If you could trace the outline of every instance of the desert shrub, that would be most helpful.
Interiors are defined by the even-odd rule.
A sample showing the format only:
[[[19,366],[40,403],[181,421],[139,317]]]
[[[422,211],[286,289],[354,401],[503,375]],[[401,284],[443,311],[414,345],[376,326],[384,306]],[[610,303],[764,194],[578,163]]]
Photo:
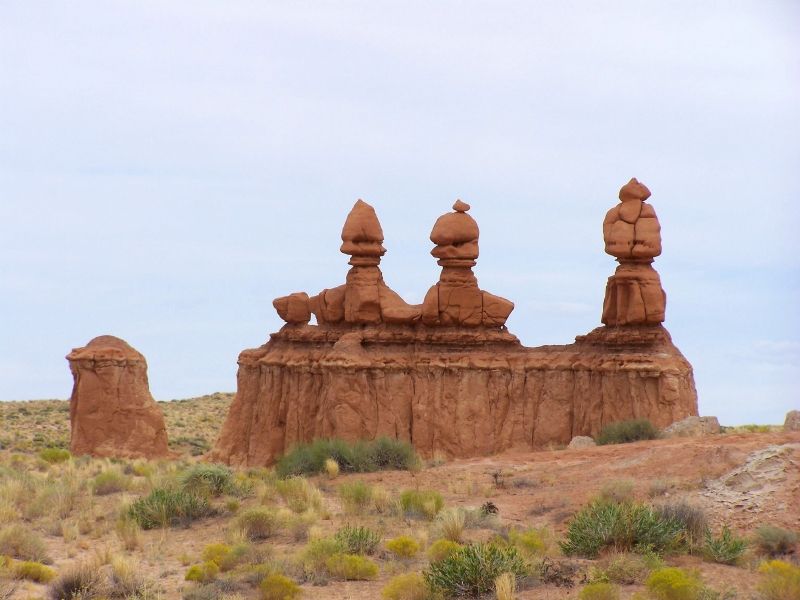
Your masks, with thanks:
[[[310,529],[318,519],[318,515],[313,511],[309,511],[301,514],[293,514],[286,518],[285,524],[292,536],[297,541],[304,541],[308,538]]]
[[[579,600],[619,600],[620,596],[619,591],[616,586],[609,583],[593,583],[585,586],[580,592],[578,596]]]
[[[658,507],[658,511],[661,516],[666,519],[678,522],[683,530],[687,542],[690,548],[698,544],[703,540],[708,529],[708,519],[703,509],[682,501],[680,502],[665,504]]]
[[[408,573],[393,577],[383,588],[381,593],[384,600],[429,600],[431,596],[423,576],[419,573]]]
[[[134,563],[121,557],[114,557],[111,562],[111,568],[109,572],[107,592],[110,597],[115,598],[124,598],[128,600],[137,600],[141,598],[148,598],[153,591],[153,584],[137,571]]]
[[[627,443],[636,441],[656,439],[658,436],[658,430],[650,421],[643,419],[636,419],[611,423],[602,428],[595,441],[599,445]]]
[[[41,537],[27,526],[18,523],[7,526],[0,531],[0,555],[10,556],[17,559],[24,560],[48,563],[50,562],[45,544]]]
[[[292,600],[300,596],[302,590],[294,581],[283,575],[276,573],[268,576],[260,583],[259,588],[262,600]]]
[[[646,582],[646,587],[651,596],[656,600],[699,600],[704,591],[704,587],[699,577],[696,573],[673,567],[665,567],[652,572]]]
[[[338,463],[332,458],[329,458],[324,461],[324,470],[329,479],[333,479],[337,477],[340,472],[340,468]]]
[[[326,560],[325,564],[328,571],[331,576],[336,579],[351,580],[367,580],[374,579],[378,573],[378,566],[372,561],[364,556],[352,554],[335,554]]]
[[[475,544],[462,547],[443,560],[431,563],[424,573],[425,579],[430,588],[452,596],[479,596],[495,590],[494,580],[504,573],[508,572],[518,579],[524,577],[527,573],[525,562],[513,547],[502,548],[489,544]]]
[[[676,520],[665,517],[651,507],[643,504],[627,503],[620,504],[595,501],[578,512],[569,523],[565,541],[559,543],[565,555],[575,555],[587,558],[596,558],[601,550],[608,549],[619,551],[653,552],[658,553],[671,551],[679,547],[683,539],[682,525]]]
[[[624,585],[643,584],[653,568],[661,568],[664,564],[655,556],[646,557],[634,554],[621,553],[608,556],[601,560],[600,564],[591,568],[589,572],[589,579],[591,583],[611,583]]]
[[[179,479],[181,485],[184,490],[192,494],[199,495],[219,496],[232,490],[233,486],[233,473],[231,469],[224,465],[212,464],[196,464],[186,470],[180,474]]]
[[[433,490],[405,490],[400,494],[399,501],[402,511],[408,516],[414,516],[432,519],[440,512],[444,505],[443,497],[437,492]]]
[[[322,582],[327,574],[326,561],[336,554],[340,554],[343,550],[339,542],[332,538],[319,538],[310,541],[299,554],[297,561],[306,579],[315,582]]]
[[[599,493],[598,500],[606,502],[614,502],[619,503],[632,501],[634,487],[632,481],[626,480],[618,480],[609,482],[603,485]]]
[[[372,489],[372,507],[377,514],[386,514],[392,511],[396,507],[396,503],[393,502],[391,496],[387,490],[380,486],[374,486]]]
[[[536,529],[519,530],[513,529],[508,533],[508,539],[510,543],[524,554],[530,556],[535,556],[543,554],[547,546],[541,531]]]
[[[186,571],[185,580],[200,583],[207,583],[214,580],[219,573],[220,569],[218,565],[211,561],[206,561],[202,563],[193,565]]]
[[[235,518],[235,526],[241,530],[248,539],[255,540],[266,539],[275,533],[279,526],[279,521],[277,515],[270,509],[266,507],[254,507],[243,511]]]
[[[89,562],[83,562],[62,570],[58,578],[51,582],[48,588],[48,596],[50,600],[89,600],[99,597],[105,587],[101,571],[96,564]]]
[[[499,575],[495,580],[495,596],[497,600],[514,600],[516,589],[516,577],[511,573],[506,573]]]
[[[138,499],[131,504],[128,510],[129,516],[137,522],[142,529],[150,529],[175,525],[187,525],[193,521],[209,515],[212,511],[206,498],[180,490],[176,490],[164,488],[155,488],[148,496]]]
[[[420,552],[420,545],[413,537],[402,535],[385,542],[386,549],[398,558],[407,559],[415,557]]]
[[[14,576],[19,579],[25,579],[39,583],[48,583],[56,577],[56,571],[50,567],[38,562],[32,561],[22,561],[13,563],[12,567]]]
[[[754,537],[754,541],[759,552],[769,557],[777,557],[791,553],[794,549],[798,541],[798,535],[794,532],[776,526],[768,525],[757,527]]]
[[[361,555],[372,555],[375,551],[381,540],[381,536],[373,530],[367,527],[346,525],[337,531],[334,538],[346,553]]]
[[[724,526],[719,537],[714,537],[710,531],[706,531],[705,544],[703,549],[704,555],[707,559],[717,563],[733,565],[738,561],[747,548],[747,543],[745,539],[734,535],[727,526]]]
[[[39,458],[51,464],[65,462],[71,458],[71,454],[67,449],[53,447],[43,449],[39,453]]]
[[[303,513],[311,509],[318,511],[323,510],[323,500],[319,489],[303,477],[291,477],[275,482],[275,488],[290,510],[296,513]]]
[[[758,588],[765,600],[795,600],[800,597],[800,566],[796,566],[780,560],[774,560],[763,563],[758,569],[761,576],[761,580]]]
[[[223,543],[213,543],[205,546],[201,553],[201,557],[204,562],[213,562],[219,566],[228,558],[232,551],[231,546]]]
[[[466,523],[466,515],[464,510],[460,508],[455,508],[442,511],[437,516],[439,530],[441,534],[442,538],[459,543],[461,542]]]
[[[443,540],[441,539],[434,542],[429,548],[427,554],[430,562],[438,562],[447,558],[456,551],[463,547],[461,544],[453,542],[449,540]]]
[[[127,511],[120,514],[115,525],[115,532],[121,543],[124,549],[130,551],[135,549],[139,546],[140,540],[140,533],[141,529],[137,521]]]
[[[363,514],[372,503],[373,495],[373,490],[371,486],[362,481],[352,481],[340,485],[338,491],[345,511],[349,514]]]
[[[95,495],[106,495],[123,491],[128,489],[130,482],[129,478],[118,469],[112,468],[100,473],[91,480],[91,489]]]
[[[339,439],[317,439],[310,443],[297,445],[281,458],[276,465],[276,471],[281,478],[296,475],[313,475],[325,472],[325,460],[332,459],[337,463],[341,471],[346,473],[363,472],[370,472],[378,470],[413,469],[419,464],[419,459],[411,445],[405,442],[388,438],[379,438],[373,441],[359,441],[351,444]]]

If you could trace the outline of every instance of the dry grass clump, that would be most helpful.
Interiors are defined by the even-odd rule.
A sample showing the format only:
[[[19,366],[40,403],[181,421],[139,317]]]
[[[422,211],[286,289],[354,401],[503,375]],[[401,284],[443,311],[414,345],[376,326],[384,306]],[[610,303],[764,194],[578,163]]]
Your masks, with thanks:
[[[383,600],[428,600],[432,598],[431,594],[426,584],[423,576],[419,573],[408,573],[395,576],[383,587],[381,592]]]
[[[362,481],[358,480],[340,484],[338,491],[344,509],[347,514],[355,515],[364,514],[373,502],[373,487]]]
[[[19,579],[24,579],[40,583],[47,583],[56,577],[56,571],[50,567],[38,562],[30,561],[20,561],[11,563],[11,569],[15,577]]]
[[[305,478],[299,476],[295,476],[282,480],[275,481],[275,488],[278,494],[283,500],[288,508],[295,513],[304,513],[312,509],[320,513],[324,511],[324,501],[320,490]]]
[[[28,527],[20,523],[16,523],[7,526],[0,531],[0,554],[22,560],[50,563],[50,560],[45,543],[37,533]]]
[[[94,494],[100,496],[121,492],[127,490],[130,486],[130,478],[126,475],[118,468],[113,467],[103,471],[92,479],[90,486]]]
[[[79,563],[60,571],[60,575],[48,586],[48,600],[93,600],[102,596],[105,588],[102,573],[97,563],[93,561]]]
[[[402,511],[408,516],[422,517],[431,520],[442,510],[444,503],[442,496],[437,491],[431,490],[420,490],[414,489],[404,491],[400,494],[399,501]]]
[[[757,528],[754,535],[754,541],[758,551],[762,554],[772,558],[787,555],[793,552],[798,542],[798,534],[794,532],[778,527],[770,525],[764,525]]]
[[[516,591],[516,578],[514,574],[506,572],[498,576],[495,580],[495,593],[497,600],[514,600],[514,596]]]
[[[279,528],[281,524],[276,514],[272,509],[265,507],[254,507],[243,511],[236,517],[234,525],[237,529],[241,530],[249,540],[258,540],[265,539],[272,536]]]
[[[464,531],[466,522],[466,516],[465,511],[461,508],[455,508],[441,511],[437,516],[438,528],[442,538],[458,543],[462,541]]]
[[[415,557],[420,551],[420,544],[412,537],[406,535],[402,535],[385,542],[386,549],[399,559],[410,559]]]
[[[299,597],[302,591],[297,584],[286,576],[277,573],[267,576],[259,585],[260,596],[262,600],[292,600]]]
[[[375,531],[367,527],[346,525],[338,530],[334,536],[334,538],[346,553],[361,555],[373,555],[381,541],[381,536]]]
[[[368,580],[374,579],[378,573],[378,565],[368,558],[360,555],[352,554],[344,554],[340,553],[332,556],[326,560],[325,564],[329,574],[333,578],[347,581]]]

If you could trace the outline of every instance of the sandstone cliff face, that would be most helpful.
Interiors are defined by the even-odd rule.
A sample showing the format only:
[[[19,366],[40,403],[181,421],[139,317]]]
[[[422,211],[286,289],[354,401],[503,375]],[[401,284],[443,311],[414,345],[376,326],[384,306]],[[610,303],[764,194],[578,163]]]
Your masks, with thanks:
[[[70,450],[75,455],[88,454],[101,457],[150,458],[169,456],[166,430],[162,412],[150,394],[147,375],[147,366],[144,356],[121,339],[111,336],[100,336],[90,341],[86,347],[74,349],[67,357],[74,381],[70,404],[71,437]]]
[[[238,465],[269,465],[295,444],[323,436],[355,440],[387,436],[410,441],[423,456],[467,457],[485,455],[513,448],[526,449],[554,444],[565,445],[576,435],[596,435],[606,423],[644,417],[660,428],[698,412],[691,364],[680,354],[663,325],[663,297],[643,300],[641,289],[655,273],[650,264],[661,243],[654,211],[642,208],[649,191],[633,179],[620,193],[623,205],[637,203],[638,210],[619,209],[604,233],[616,256],[619,243],[636,255],[621,266],[634,272],[628,279],[618,274],[608,283],[616,297],[607,324],[565,346],[526,348],[503,325],[515,306],[510,301],[480,289],[472,269],[478,256],[478,226],[467,213],[469,205],[459,201],[437,221],[430,236],[442,275],[418,306],[407,304],[385,284],[378,265],[384,252],[382,230],[372,207],[359,200],[351,212],[343,230],[341,251],[352,256],[346,283],[311,297],[301,291],[275,300],[275,308],[287,324],[262,347],[240,353],[236,396],[210,459]],[[627,221],[643,221],[641,231]],[[308,325],[312,312],[318,325]]]

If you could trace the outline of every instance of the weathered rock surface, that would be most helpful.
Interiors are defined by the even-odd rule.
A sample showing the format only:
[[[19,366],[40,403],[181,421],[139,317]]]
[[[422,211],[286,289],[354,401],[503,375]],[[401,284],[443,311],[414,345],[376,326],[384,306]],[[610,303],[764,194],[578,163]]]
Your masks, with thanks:
[[[169,456],[166,430],[162,412],[150,394],[145,357],[121,339],[108,335],[95,338],[84,347],[75,349],[67,356],[74,381],[70,404],[71,437],[70,449],[73,454],[106,457],[134,458],[143,457],[152,458]]]
[[[287,324],[263,346],[240,353],[236,396],[210,458],[238,465],[268,465],[295,444],[323,436],[353,440],[387,436],[410,441],[422,455],[460,457],[486,455],[513,448],[526,449],[551,444],[566,444],[577,436],[594,436],[609,422],[645,417],[661,428],[698,412],[692,369],[659,321],[600,327],[567,346],[524,347],[504,327],[514,303],[479,289],[473,270],[478,254],[478,225],[468,213],[469,205],[459,201],[435,223],[431,236],[442,271],[439,282],[428,291],[421,306],[408,304],[384,284],[378,264],[384,252],[382,229],[373,208],[359,200],[348,217],[342,233],[342,251],[352,257],[346,283],[309,298],[302,292],[275,300],[275,307]],[[655,213],[643,206],[644,192],[631,183],[622,191],[623,202],[641,202],[638,211],[618,210],[621,220],[655,219]],[[639,258],[655,248],[656,219],[635,236],[630,250]],[[317,325],[306,324],[309,312],[316,316]]]
[[[661,254],[662,249],[659,222],[653,207],[645,202],[650,196],[650,190],[634,178],[620,189],[619,198],[621,203],[607,212],[603,226],[606,253],[616,257],[619,263],[614,275],[608,279],[601,322],[609,326],[658,324],[665,321],[666,295],[661,286],[659,275],[652,266],[653,259]]]
[[[701,416],[691,416],[674,423],[665,428],[662,432],[662,437],[697,437],[707,435],[719,434],[721,430],[720,425],[717,418],[713,416],[699,417]]]
[[[784,424],[784,431],[800,431],[800,410],[792,410],[787,413],[786,418]]]
[[[574,436],[566,448],[570,449],[574,449],[589,448],[594,447],[597,445],[593,438],[588,436]]]

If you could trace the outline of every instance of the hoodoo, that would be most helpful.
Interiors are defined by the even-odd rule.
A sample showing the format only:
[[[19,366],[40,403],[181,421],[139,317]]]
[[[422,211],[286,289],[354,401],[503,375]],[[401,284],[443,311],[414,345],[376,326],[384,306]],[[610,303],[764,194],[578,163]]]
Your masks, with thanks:
[[[67,357],[74,381],[70,404],[71,437],[70,450],[75,455],[87,454],[103,457],[136,458],[141,457],[153,458],[170,456],[163,413],[150,395],[147,374],[147,364],[144,356],[120,338],[106,335],[92,339],[85,347],[73,349]]]
[[[650,191],[634,179],[619,192],[622,204],[609,212],[603,225],[607,251],[618,258],[620,265],[609,281],[602,316],[603,325],[569,345],[526,348],[504,327],[514,303],[480,289],[473,270],[478,257],[479,227],[461,200],[435,223],[430,237],[435,246],[431,253],[442,268],[439,281],[429,289],[421,305],[408,304],[385,284],[378,263],[385,252],[383,232],[374,209],[359,199],[348,216],[343,229],[341,251],[351,256],[345,283],[310,297],[304,291],[277,298],[273,304],[286,325],[263,346],[240,353],[237,394],[210,458],[238,465],[269,465],[294,444],[325,436],[351,440],[390,436],[411,442],[424,457],[439,453],[452,457],[485,455],[513,448],[527,449],[552,443],[566,444],[577,435],[595,435],[607,422],[646,417],[660,428],[698,412],[692,367],[675,347],[663,325],[665,296],[651,262],[661,252],[660,228],[653,208],[645,203]],[[317,325],[308,323],[314,314]]]

